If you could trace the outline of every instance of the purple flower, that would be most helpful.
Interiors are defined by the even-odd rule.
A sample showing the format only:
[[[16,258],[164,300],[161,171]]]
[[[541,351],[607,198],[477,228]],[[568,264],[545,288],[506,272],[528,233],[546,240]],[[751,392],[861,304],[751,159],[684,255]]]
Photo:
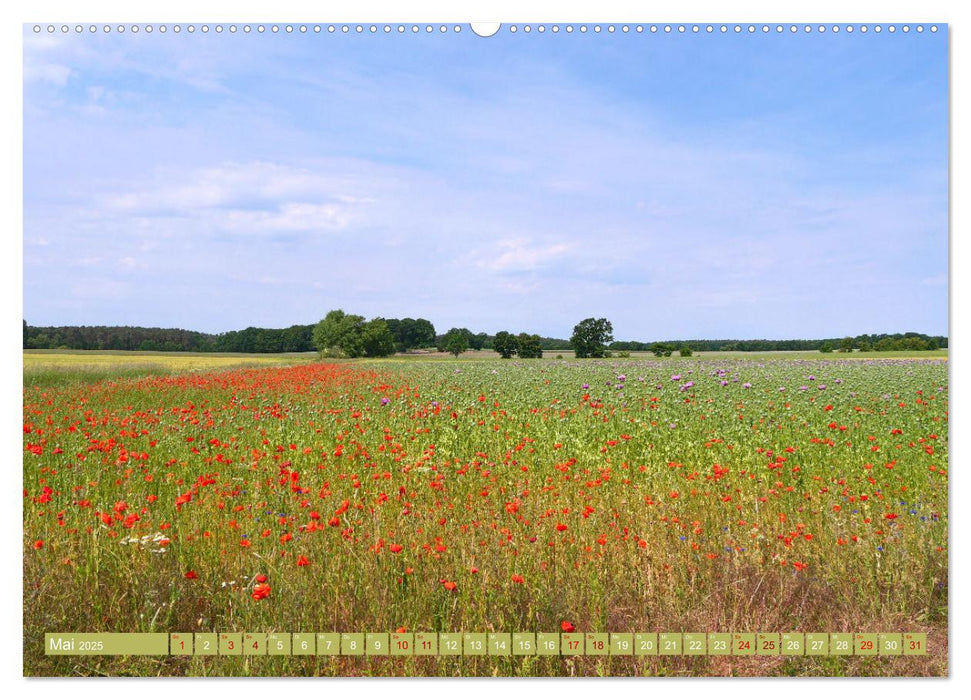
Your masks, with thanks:
[[[589,388],[589,384],[585,383],[583,383],[581,388],[584,390],[590,389]]]
[[[676,374],[671,376],[671,381],[679,381],[681,380],[681,376],[680,374]]]
[[[730,383],[726,380],[721,380],[720,383],[721,386],[726,386]]]
[[[750,389],[752,385],[749,383],[747,382],[743,384],[743,388],[748,389]]]
[[[619,382],[624,382],[626,379],[626,375],[622,374],[617,376],[617,378]]]
[[[390,399],[386,397],[383,397],[381,400],[381,405],[384,406],[389,404],[390,403]]]
[[[817,378],[813,375],[809,375],[808,380],[811,381],[815,381],[816,379]]]

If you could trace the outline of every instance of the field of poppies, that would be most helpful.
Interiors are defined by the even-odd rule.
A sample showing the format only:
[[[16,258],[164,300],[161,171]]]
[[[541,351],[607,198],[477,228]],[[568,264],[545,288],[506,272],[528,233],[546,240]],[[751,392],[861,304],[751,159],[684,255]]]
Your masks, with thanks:
[[[776,359],[494,360],[347,362],[101,379],[25,382],[23,400],[24,673],[30,675],[940,675],[947,674],[948,564],[948,379],[946,359],[906,360],[871,356],[867,359]],[[46,657],[42,647],[44,632],[391,632],[420,631],[743,632],[927,632],[930,652],[924,657],[411,657]]]

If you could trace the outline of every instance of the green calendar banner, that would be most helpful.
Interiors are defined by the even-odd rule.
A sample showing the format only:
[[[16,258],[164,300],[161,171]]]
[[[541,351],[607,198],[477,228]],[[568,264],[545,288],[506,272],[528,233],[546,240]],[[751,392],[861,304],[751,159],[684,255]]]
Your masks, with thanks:
[[[44,643],[45,655],[169,655],[169,635],[164,633],[137,633],[133,634],[115,633],[46,633]]]
[[[546,657],[565,656],[780,656],[876,656],[887,657],[921,655],[927,654],[927,634],[913,632],[901,633],[741,632],[729,633],[677,632],[585,632],[558,633],[554,632],[441,632],[294,633],[280,632],[226,632],[222,633],[48,633],[45,637],[46,654],[51,655],[265,656],[353,656],[372,657],[435,656]]]

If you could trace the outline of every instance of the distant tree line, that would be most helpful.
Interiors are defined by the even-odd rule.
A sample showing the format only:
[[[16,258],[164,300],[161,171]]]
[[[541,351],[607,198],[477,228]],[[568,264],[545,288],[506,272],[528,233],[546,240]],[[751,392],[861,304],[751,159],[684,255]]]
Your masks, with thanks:
[[[686,349],[697,352],[734,351],[747,352],[786,351],[818,351],[828,344],[829,348],[845,351],[930,350],[948,348],[948,340],[947,336],[930,336],[914,332],[905,333],[860,335],[853,337],[798,340],[675,340],[658,342],[618,341],[609,344],[610,351],[629,351],[656,352],[662,346],[662,351]]]
[[[916,333],[874,334],[810,340],[719,340],[613,341],[609,322],[605,319],[587,319],[578,325],[571,340],[547,337],[527,333],[513,334],[504,330],[492,335],[483,332],[475,333],[466,328],[453,328],[444,334],[437,334],[432,323],[424,318],[381,319],[390,335],[394,353],[430,348],[445,352],[447,340],[461,336],[467,349],[484,349],[521,357],[541,357],[544,351],[577,350],[585,356],[594,357],[625,352],[649,352],[662,356],[678,353],[729,351],[754,352],[779,351],[809,351],[860,352],[898,350],[909,351],[931,350],[948,347],[948,337]],[[312,352],[318,349],[313,340],[315,325],[296,325],[281,329],[249,327],[242,330],[213,334],[181,329],[126,326],[31,326],[23,321],[23,349],[126,350],[256,353]],[[372,351],[387,350],[387,338],[375,322],[371,330]],[[451,340],[453,349],[462,344],[457,340]],[[575,346],[579,336],[580,347]]]

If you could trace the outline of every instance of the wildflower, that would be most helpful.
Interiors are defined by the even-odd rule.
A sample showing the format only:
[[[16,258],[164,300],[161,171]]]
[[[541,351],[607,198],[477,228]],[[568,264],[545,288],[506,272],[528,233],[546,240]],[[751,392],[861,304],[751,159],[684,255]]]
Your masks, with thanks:
[[[306,556],[302,555],[298,557],[296,565],[302,567],[309,566],[310,562]]]
[[[571,633],[575,631],[574,625],[570,622],[564,619],[561,623],[561,628],[564,633]]]
[[[252,598],[258,601],[267,598],[271,594],[271,588],[268,584],[260,583],[254,587],[252,593]]]
[[[197,573],[193,570],[188,570],[184,575],[185,579],[193,580],[198,579],[198,577]]]
[[[515,583],[519,583],[520,584],[524,583],[524,579],[521,575],[515,574],[511,576],[511,580]]]

